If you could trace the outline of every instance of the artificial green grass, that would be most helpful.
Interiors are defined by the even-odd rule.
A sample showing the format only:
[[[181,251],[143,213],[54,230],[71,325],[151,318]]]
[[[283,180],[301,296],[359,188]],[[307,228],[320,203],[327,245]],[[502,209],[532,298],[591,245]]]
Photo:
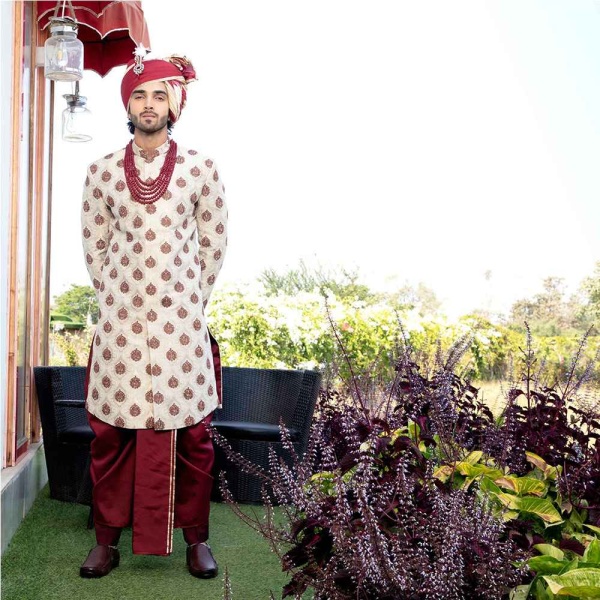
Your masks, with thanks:
[[[234,600],[269,600],[271,590],[275,598],[281,598],[281,590],[287,579],[280,566],[278,559],[270,550],[266,541],[256,532],[239,520],[227,505],[215,503],[211,504],[210,543],[219,567],[219,576],[211,580],[196,579],[188,573],[185,562],[185,543],[180,530],[174,531],[174,552],[168,557],[133,555],[131,549],[131,530],[123,531],[119,547],[121,555],[121,565],[104,578],[88,580],[79,577],[79,567],[95,542],[94,531],[86,528],[89,509],[85,506],[52,500],[46,487],[42,491],[28,514],[12,539],[2,558],[2,576],[1,591],[3,600],[140,600],[221,600],[223,596],[223,575],[227,566]],[[249,510],[263,511],[261,507],[245,507]]]

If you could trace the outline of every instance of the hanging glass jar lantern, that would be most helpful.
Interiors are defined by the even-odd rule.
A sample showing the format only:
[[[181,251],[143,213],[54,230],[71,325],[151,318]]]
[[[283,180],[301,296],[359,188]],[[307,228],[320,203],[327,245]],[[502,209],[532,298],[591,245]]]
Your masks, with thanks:
[[[75,83],[75,93],[62,95],[67,100],[67,107],[62,114],[62,139],[69,142],[83,142],[92,140],[92,114],[86,106],[87,98],[79,95],[79,82]]]
[[[83,77],[83,44],[77,37],[77,23],[73,17],[58,17],[54,16],[50,20],[50,28],[51,36],[45,41],[45,77],[57,81],[77,81]]]

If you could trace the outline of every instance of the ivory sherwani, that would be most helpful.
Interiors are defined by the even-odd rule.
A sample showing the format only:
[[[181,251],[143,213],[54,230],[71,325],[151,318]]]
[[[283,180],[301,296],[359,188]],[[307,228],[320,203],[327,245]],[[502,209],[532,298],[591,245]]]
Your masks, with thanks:
[[[86,404],[88,411],[101,420],[116,427],[132,429],[177,429],[196,424],[213,411],[219,404],[209,336],[204,310],[224,258],[227,240],[227,213],[223,186],[214,162],[193,150],[178,147],[176,166],[166,193],[154,203],[145,205],[134,201],[125,182],[124,148],[93,163],[88,168],[82,207],[82,234],[87,267],[98,297],[100,313],[93,345],[88,393]],[[157,178],[169,147],[169,141],[157,149],[159,154],[148,157],[134,144],[135,163],[142,180]]]

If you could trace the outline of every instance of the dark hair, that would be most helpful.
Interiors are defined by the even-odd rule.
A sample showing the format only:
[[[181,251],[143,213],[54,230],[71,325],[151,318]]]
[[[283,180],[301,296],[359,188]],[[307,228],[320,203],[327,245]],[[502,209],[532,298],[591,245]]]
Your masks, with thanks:
[[[129,121],[128,119],[127,126],[128,127],[130,134],[134,135],[135,131],[135,127],[130,119]],[[169,134],[171,134],[174,126],[174,122],[173,124],[170,119],[167,122],[167,129]]]

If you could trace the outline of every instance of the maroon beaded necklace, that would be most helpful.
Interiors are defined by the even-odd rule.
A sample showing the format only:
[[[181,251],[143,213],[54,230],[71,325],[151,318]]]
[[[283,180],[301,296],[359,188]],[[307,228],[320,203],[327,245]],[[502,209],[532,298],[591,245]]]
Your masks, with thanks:
[[[143,181],[139,176],[135,164],[132,140],[127,146],[125,150],[124,163],[125,179],[133,200],[141,204],[151,204],[155,202],[164,195],[170,182],[176,162],[177,154],[177,144],[173,141],[170,142],[169,150],[166,152],[164,163],[160,170],[158,177],[149,183]]]

